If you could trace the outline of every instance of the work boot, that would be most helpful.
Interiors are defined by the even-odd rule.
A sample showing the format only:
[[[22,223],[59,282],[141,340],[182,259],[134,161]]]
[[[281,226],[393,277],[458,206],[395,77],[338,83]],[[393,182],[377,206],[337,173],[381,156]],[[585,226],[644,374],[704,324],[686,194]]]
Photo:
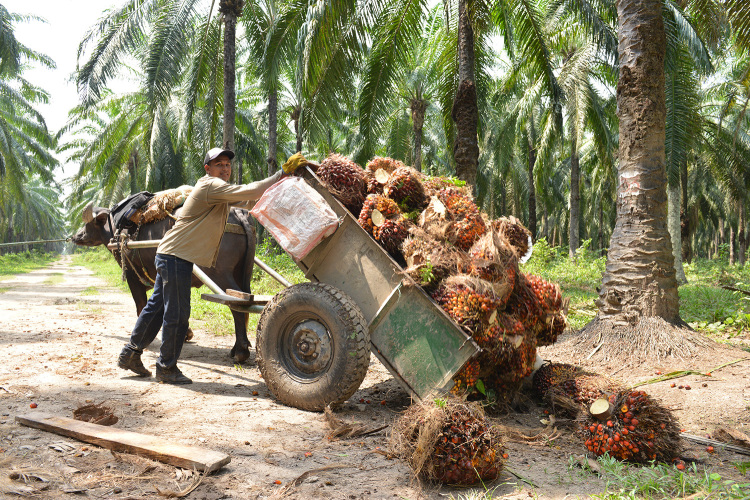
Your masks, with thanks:
[[[193,381],[182,373],[177,366],[170,368],[162,368],[157,365],[156,368],[156,377],[157,381],[168,384],[179,385],[191,384]]]
[[[118,366],[123,369],[130,370],[142,377],[150,377],[151,373],[143,364],[139,353],[125,346],[118,357]]]

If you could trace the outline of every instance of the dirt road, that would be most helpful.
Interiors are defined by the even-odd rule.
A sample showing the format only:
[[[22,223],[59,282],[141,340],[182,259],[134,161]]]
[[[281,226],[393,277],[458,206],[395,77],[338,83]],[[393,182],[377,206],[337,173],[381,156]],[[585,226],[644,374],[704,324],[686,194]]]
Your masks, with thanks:
[[[388,428],[354,440],[328,441],[328,430],[322,414],[305,412],[278,404],[268,392],[252,359],[244,366],[233,366],[228,354],[234,339],[207,335],[194,323],[195,339],[184,347],[180,367],[195,383],[179,388],[132,376],[116,367],[116,358],[135,321],[135,308],[129,295],[107,287],[86,269],[72,266],[67,257],[41,270],[0,281],[0,498],[13,492],[30,494],[37,498],[70,498],[74,493],[94,498],[161,498],[158,491],[179,491],[195,483],[199,475],[128,454],[114,454],[105,449],[17,424],[14,416],[35,411],[70,417],[75,409],[89,402],[107,404],[119,418],[116,427],[227,453],[232,461],[217,473],[206,476],[187,499],[317,498],[350,499],[431,499],[467,496],[470,489],[437,489],[415,484],[405,463],[387,457]],[[536,496],[545,498],[582,497],[603,491],[604,481],[569,464],[569,455],[582,452],[579,443],[568,429],[560,438],[534,443],[510,442],[508,469],[494,485],[494,497],[525,498]],[[342,419],[376,427],[389,425],[411,401],[373,356],[368,376],[359,391],[336,414]],[[704,411],[690,424],[698,431],[717,421],[735,422],[747,417],[746,405],[750,405],[749,365],[722,372],[736,384],[734,403],[724,404],[713,413]],[[501,422],[532,434],[541,430],[542,408],[532,407],[529,413],[504,416]],[[730,455],[708,457],[709,465],[731,476],[731,463],[742,457]],[[158,351],[158,339],[144,355],[144,363],[152,370]],[[687,399],[674,406],[683,411],[692,404]],[[658,393],[673,394],[661,387],[648,386]],[[712,392],[722,390],[717,376]]]

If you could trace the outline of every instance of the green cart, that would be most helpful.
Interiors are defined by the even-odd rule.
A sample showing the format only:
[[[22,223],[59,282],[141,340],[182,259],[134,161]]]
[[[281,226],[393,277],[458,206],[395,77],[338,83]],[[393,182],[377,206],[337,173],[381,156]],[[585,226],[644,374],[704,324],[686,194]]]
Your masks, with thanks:
[[[233,309],[250,313],[260,313],[256,344],[258,367],[271,392],[284,404],[306,410],[321,410],[327,405],[341,404],[358,389],[367,372],[371,350],[410,395],[418,399],[427,398],[451,388],[453,375],[481,349],[403,270],[358,223],[356,218],[323,186],[311,169],[307,168],[304,178],[329,204],[341,221],[337,230],[318,244],[306,257],[295,262],[311,282],[288,286],[273,297],[235,295],[231,297],[225,293],[203,294],[204,299],[223,303]]]

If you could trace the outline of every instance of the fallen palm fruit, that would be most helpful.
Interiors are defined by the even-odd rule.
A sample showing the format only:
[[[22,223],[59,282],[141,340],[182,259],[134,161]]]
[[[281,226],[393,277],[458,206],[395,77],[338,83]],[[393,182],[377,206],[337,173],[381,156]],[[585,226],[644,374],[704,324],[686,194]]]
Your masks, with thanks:
[[[406,460],[416,476],[446,484],[467,485],[494,480],[502,470],[504,452],[499,428],[490,425],[478,403],[467,403],[460,399],[451,397],[412,405],[395,424],[391,436],[391,447],[396,454]]]

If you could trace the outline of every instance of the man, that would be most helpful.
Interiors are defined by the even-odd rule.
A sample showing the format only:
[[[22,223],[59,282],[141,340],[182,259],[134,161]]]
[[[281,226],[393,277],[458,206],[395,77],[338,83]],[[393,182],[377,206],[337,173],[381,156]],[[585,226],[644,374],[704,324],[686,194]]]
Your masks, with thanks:
[[[265,190],[283,177],[292,173],[307,160],[299,153],[293,155],[277,173],[263,180],[244,185],[227,184],[231,174],[231,161],[235,154],[230,150],[214,148],[207,152],[204,161],[205,176],[199,179],[185,202],[174,226],[165,235],[158,246],[155,261],[157,273],[152,295],[138,317],[129,342],[123,349],[118,358],[118,366],[145,377],[151,376],[151,372],[145,368],[141,360],[142,351],[155,339],[160,327],[162,331],[162,343],[156,365],[156,380],[171,384],[189,384],[193,382],[180,371],[177,364],[188,328],[193,263],[207,268],[215,266],[219,251],[219,246],[231,205],[239,205],[259,199]]]

